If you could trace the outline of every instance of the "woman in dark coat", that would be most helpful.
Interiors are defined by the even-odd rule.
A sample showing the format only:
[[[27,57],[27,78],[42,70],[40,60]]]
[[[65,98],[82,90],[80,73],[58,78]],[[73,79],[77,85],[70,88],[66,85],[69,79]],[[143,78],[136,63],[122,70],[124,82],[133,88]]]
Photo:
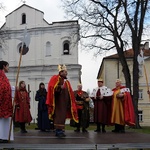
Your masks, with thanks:
[[[19,83],[19,87],[16,92],[15,99],[16,108],[15,115],[15,122],[19,122],[21,131],[21,133],[27,133],[25,126],[25,123],[30,123],[32,119],[30,111],[30,99],[28,93],[26,89],[26,85],[24,81],[20,81]]]
[[[39,89],[36,93],[35,100],[38,101],[38,128],[42,131],[50,130],[50,121],[48,117],[48,109],[46,104],[45,103],[46,101],[47,91],[46,91],[44,83],[40,83],[39,85]]]

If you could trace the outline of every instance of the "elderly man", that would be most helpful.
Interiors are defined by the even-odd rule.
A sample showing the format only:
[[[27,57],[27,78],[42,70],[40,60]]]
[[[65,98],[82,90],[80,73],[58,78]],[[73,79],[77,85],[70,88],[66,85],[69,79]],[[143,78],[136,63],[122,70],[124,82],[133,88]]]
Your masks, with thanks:
[[[48,109],[49,119],[53,120],[54,122],[54,126],[56,130],[56,136],[58,137],[62,137],[66,136],[64,133],[65,125],[65,121],[66,117],[69,118],[74,118],[72,119],[76,122],[78,122],[78,117],[75,100],[74,94],[69,81],[67,79],[67,69],[65,65],[60,65],[58,66],[59,74],[57,75],[52,76],[48,84],[48,90],[46,102]]]
[[[135,118],[133,105],[131,96],[129,90],[129,89],[124,86],[121,85],[121,81],[122,80],[118,79],[116,81],[116,87],[111,91],[113,91],[112,108],[111,119],[111,123],[115,125],[115,129],[111,131],[113,132],[120,133],[125,133],[125,124],[129,125],[130,126],[134,126],[135,124]]]
[[[80,132],[80,127],[82,127],[82,132],[87,132],[86,128],[89,126],[89,117],[90,119],[89,112],[89,101],[90,99],[88,93],[82,90],[82,84],[78,84],[77,88],[78,89],[74,91],[76,101],[78,113],[79,121],[79,123],[76,123],[76,125],[77,129],[73,131],[78,132]]]

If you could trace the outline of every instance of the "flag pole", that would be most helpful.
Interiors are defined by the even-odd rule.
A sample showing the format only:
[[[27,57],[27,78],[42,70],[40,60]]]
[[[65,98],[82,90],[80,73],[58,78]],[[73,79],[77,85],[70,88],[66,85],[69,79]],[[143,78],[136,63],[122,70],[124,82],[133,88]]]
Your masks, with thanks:
[[[11,118],[9,131],[8,142],[10,142],[11,131],[13,120],[15,113],[14,115],[15,105],[16,91],[18,83],[18,81],[20,70],[21,63],[22,57],[23,47],[23,43],[22,45],[20,55],[18,66],[16,78],[15,89],[14,99],[12,104],[13,108],[13,113]]]
[[[147,87],[147,91],[149,91],[148,79],[146,69],[145,64],[143,64],[144,68],[144,70],[146,81]],[[149,102],[150,100],[150,93],[149,95]]]
[[[30,42],[30,36],[27,32],[27,30],[26,26],[23,34],[23,38],[21,39],[22,43],[20,54],[20,56],[18,66],[16,79],[15,90],[14,99],[12,103],[13,108],[13,112],[10,123],[10,126],[8,138],[8,143],[10,141],[11,131],[13,121],[15,110],[14,112],[15,108],[15,103],[16,93],[18,82],[19,75],[21,63],[23,50],[24,46],[25,43],[26,47],[28,47]]]
[[[147,91],[149,91],[148,76],[147,78],[146,67],[144,61],[144,53],[142,48],[141,51],[137,58],[139,65],[143,65],[144,69],[145,77],[146,79]],[[149,102],[150,100],[150,93],[149,95]]]

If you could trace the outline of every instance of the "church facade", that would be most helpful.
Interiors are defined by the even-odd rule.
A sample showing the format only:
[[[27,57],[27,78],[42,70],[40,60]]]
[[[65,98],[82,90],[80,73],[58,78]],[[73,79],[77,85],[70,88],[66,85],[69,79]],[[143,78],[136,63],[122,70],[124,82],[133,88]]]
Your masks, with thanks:
[[[33,119],[33,122],[36,122],[37,114],[37,103],[34,98],[37,91],[39,87],[39,83],[42,82],[45,84],[46,88],[50,78],[55,74],[58,74],[58,70],[57,68],[59,64],[65,64],[67,68],[68,72],[68,78],[71,83],[73,89],[76,89],[77,84],[80,82],[81,74],[81,66],[78,62],[78,48],[79,30],[79,26],[78,21],[68,21],[54,22],[50,24],[44,19],[44,14],[43,12],[25,4],[22,5],[15,10],[6,16],[6,21],[0,30],[1,37],[3,37],[4,42],[0,44],[0,60],[5,60],[9,62],[10,69],[7,75],[9,79],[12,86],[15,86],[18,67],[19,62],[20,58],[21,47],[23,47],[23,51],[22,55],[18,82],[24,80],[26,84],[28,90],[30,90],[31,104],[31,111]],[[30,43],[27,47],[26,44],[22,44],[23,34],[26,27],[27,31],[30,36]]]

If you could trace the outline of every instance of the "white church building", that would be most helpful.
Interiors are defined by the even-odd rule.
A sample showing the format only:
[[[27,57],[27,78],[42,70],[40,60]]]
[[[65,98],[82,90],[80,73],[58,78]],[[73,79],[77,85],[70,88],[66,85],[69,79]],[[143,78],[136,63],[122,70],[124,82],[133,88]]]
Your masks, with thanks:
[[[9,72],[7,75],[9,79],[12,86],[15,86],[16,80],[17,70],[19,61],[22,42],[20,39],[23,38],[23,32],[26,27],[28,32],[30,36],[30,42],[29,47],[24,46],[24,50],[23,52],[20,70],[18,84],[20,80],[24,80],[28,89],[30,87],[31,93],[30,91],[31,103],[31,113],[33,118],[33,122],[36,122],[37,114],[37,103],[34,98],[37,91],[39,87],[39,83],[42,82],[46,84],[46,89],[50,78],[55,74],[59,74],[57,68],[58,64],[64,64],[67,66],[68,74],[68,79],[71,83],[73,90],[76,90],[77,85],[80,81],[81,75],[81,66],[78,62],[78,48],[79,30],[79,26],[78,21],[70,21],[52,22],[50,25],[44,18],[44,13],[37,9],[25,4],[24,4],[19,7],[10,13],[6,17],[6,21],[0,29],[0,36],[3,37],[4,42],[0,42],[0,60],[5,60],[9,62],[9,68],[10,66]]]

